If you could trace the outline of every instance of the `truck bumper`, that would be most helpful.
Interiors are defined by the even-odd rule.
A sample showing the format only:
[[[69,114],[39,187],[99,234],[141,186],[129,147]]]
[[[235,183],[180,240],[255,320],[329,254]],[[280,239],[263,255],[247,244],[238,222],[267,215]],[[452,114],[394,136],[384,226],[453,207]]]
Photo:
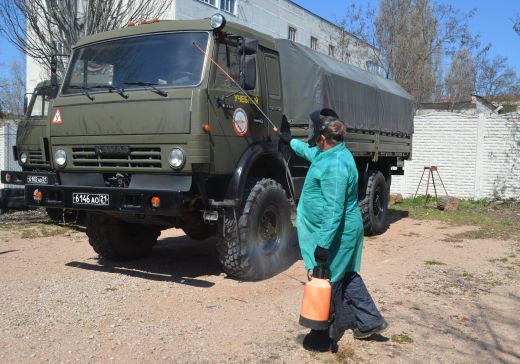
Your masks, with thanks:
[[[4,189],[0,189],[0,210],[26,210],[29,208],[25,205],[24,198],[24,188],[6,188]]]
[[[56,173],[50,172],[43,172],[21,171],[0,171],[0,177],[1,183],[5,184],[22,185],[30,184],[39,185],[54,185],[57,181],[57,177]]]
[[[163,190],[155,190],[120,188],[92,187],[49,185],[31,185],[27,184],[25,187],[25,202],[28,206],[39,207],[60,208],[76,210],[119,213],[130,214],[134,215],[138,214],[162,216],[178,216],[182,215],[185,196],[183,192]],[[160,207],[153,207],[151,201],[153,197],[159,198],[160,203]],[[156,203],[158,199],[154,199]]]

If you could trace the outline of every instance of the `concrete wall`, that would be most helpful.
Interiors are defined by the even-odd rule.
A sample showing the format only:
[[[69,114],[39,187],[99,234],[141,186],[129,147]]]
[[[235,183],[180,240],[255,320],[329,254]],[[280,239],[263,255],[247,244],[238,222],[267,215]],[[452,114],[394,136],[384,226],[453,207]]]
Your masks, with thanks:
[[[520,115],[516,113],[512,114],[486,116],[482,114],[471,116],[445,112],[416,116],[413,144],[412,161],[405,161],[405,176],[393,176],[391,193],[400,193],[408,197],[415,194],[424,166],[438,166],[440,175],[449,195],[468,199],[491,198],[511,198],[520,199]],[[426,173],[418,193],[424,195],[426,188]],[[444,194],[440,181],[436,180],[437,193]],[[431,183],[429,194],[434,194]],[[433,177],[438,178],[436,172]]]
[[[12,150],[12,146],[16,144],[16,133],[17,127],[13,125],[8,124],[4,126],[0,126],[0,170],[21,170],[19,164],[14,160]],[[9,186],[0,184],[0,188],[8,187]]]

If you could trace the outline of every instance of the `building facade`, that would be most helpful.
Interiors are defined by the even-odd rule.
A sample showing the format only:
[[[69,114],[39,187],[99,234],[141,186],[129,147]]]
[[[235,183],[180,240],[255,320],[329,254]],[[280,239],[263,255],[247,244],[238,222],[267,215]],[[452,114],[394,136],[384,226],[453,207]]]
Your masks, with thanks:
[[[351,35],[343,31],[330,21],[323,18],[311,12],[289,0],[173,0],[169,9],[161,18],[181,20],[207,18],[218,12],[222,13],[228,20],[253,28],[276,38],[287,38],[366,70],[374,71],[376,50],[368,44],[360,41]],[[49,77],[39,64],[28,58],[26,64],[27,90],[32,90],[37,83]]]

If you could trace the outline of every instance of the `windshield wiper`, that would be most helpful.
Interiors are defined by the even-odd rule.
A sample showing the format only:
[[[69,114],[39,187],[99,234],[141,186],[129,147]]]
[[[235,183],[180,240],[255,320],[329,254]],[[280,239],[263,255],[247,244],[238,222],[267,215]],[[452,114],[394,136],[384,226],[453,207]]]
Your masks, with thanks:
[[[159,84],[155,83],[145,82],[138,81],[136,82],[124,82],[125,85],[130,85],[141,86],[150,87],[152,92],[154,92],[160,95],[161,96],[165,97],[168,95],[167,92],[164,91],[156,87]]]
[[[91,101],[94,101],[95,98],[91,95],[90,94],[88,91],[91,90],[90,88],[82,86],[76,85],[70,85],[66,87],[68,88],[81,90],[84,95],[88,97]]]
[[[115,92],[117,93],[122,97],[126,99],[128,98],[128,95],[123,88],[116,87],[111,85],[97,85],[95,86],[91,86],[91,89],[98,88],[104,89],[108,89],[109,91],[109,93]]]

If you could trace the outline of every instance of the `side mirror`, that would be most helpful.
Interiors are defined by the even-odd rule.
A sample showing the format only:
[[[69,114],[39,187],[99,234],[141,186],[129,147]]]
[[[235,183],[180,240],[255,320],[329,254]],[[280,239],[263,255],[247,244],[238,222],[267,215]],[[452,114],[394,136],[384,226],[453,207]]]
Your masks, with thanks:
[[[28,104],[29,100],[28,99],[27,93],[24,98],[23,113],[25,115],[27,114]]]
[[[241,86],[244,90],[248,91],[250,90],[254,90],[256,86],[256,56],[246,56],[244,69],[242,74],[241,81]]]
[[[54,54],[51,58],[50,68],[51,70],[51,98],[56,98],[58,91],[57,70],[57,58]]]
[[[239,54],[246,55],[253,55],[257,53],[258,49],[258,40],[254,38],[243,38],[243,37],[238,40],[238,48]]]

